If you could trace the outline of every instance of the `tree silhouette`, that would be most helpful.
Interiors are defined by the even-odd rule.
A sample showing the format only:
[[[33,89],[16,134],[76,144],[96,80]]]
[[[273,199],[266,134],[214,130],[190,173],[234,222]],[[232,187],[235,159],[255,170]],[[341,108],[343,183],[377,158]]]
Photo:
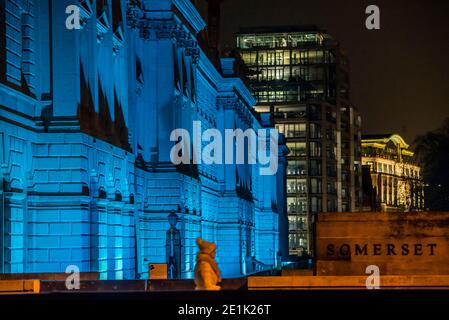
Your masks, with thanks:
[[[449,117],[445,121],[442,127],[418,137],[415,142],[416,148],[415,147],[416,154],[423,168],[423,177],[426,185],[425,192],[426,207],[434,211],[449,211]]]

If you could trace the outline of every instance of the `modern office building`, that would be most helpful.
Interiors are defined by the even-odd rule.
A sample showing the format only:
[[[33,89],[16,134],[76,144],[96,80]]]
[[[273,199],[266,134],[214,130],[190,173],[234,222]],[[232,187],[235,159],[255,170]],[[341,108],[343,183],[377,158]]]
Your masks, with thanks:
[[[421,173],[421,169],[414,156],[414,152],[410,150],[409,145],[404,141],[402,137],[396,134],[381,134],[377,135],[362,135],[362,156],[363,176],[364,204],[365,210],[388,212],[421,211],[425,209],[424,198],[424,185]]]
[[[272,28],[258,28],[242,29],[237,35],[237,48],[249,71],[248,75],[252,90],[257,100],[256,110],[261,113],[271,114],[280,132],[285,134],[290,153],[288,157],[287,182],[287,199],[289,226],[289,250],[291,256],[313,254],[314,216],[319,212],[338,212],[359,210],[362,197],[360,151],[361,119],[357,111],[349,102],[349,69],[347,59],[341,51],[338,43],[327,33],[313,26]]]
[[[69,265],[77,265],[81,271],[99,272],[101,279],[130,279],[148,277],[148,263],[168,263],[171,276],[188,278],[193,276],[197,250],[196,237],[217,243],[217,260],[224,277],[239,276],[276,265],[278,260],[279,234],[278,223],[282,208],[278,202],[285,172],[285,146],[278,146],[279,166],[276,175],[260,175],[261,164],[173,163],[170,154],[177,141],[171,137],[174,129],[184,129],[195,142],[207,129],[217,129],[221,134],[227,129],[250,129],[267,131],[261,117],[252,110],[256,100],[239,78],[223,77],[198,45],[197,36],[206,24],[190,0],[49,0],[0,0],[0,181],[0,273],[64,272]],[[180,149],[177,156],[189,154],[189,161],[199,146],[206,147],[208,142],[200,139],[191,149]],[[201,124],[201,131],[194,129],[193,120]]]

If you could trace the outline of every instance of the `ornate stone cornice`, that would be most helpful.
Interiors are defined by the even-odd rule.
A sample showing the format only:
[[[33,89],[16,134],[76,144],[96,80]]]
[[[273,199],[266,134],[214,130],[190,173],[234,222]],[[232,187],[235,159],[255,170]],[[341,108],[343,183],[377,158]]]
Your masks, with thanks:
[[[251,128],[253,124],[253,116],[246,106],[236,94],[231,96],[221,96],[217,97],[217,109],[223,108],[223,110],[231,110],[235,111],[236,115],[246,124]]]
[[[131,0],[127,0],[126,7],[126,19],[128,27],[132,29],[136,29],[140,20],[144,15],[144,13],[138,2]]]
[[[182,39],[178,39],[178,45],[181,47],[185,48],[185,54],[186,56],[190,56],[192,60],[192,63],[196,66],[198,63],[200,55],[200,50],[198,46],[197,42],[195,39],[191,39],[181,38]]]
[[[192,27],[197,34],[199,32],[206,27],[206,23],[190,0],[173,0],[173,3],[186,20]]]
[[[123,29],[121,25],[114,31],[113,36],[113,53],[116,54],[118,53],[123,46],[125,41],[124,40]]]
[[[191,56],[193,65],[197,65],[200,55],[200,50],[197,41],[193,35],[172,15],[171,18],[157,19],[149,18],[142,8],[141,8],[133,2],[128,2],[127,11],[127,26],[138,31],[140,38],[147,40],[173,39],[179,48],[184,48],[186,56]]]
[[[177,38],[183,33],[182,26],[178,25],[174,20],[158,20],[141,17],[128,22],[128,26],[138,31],[140,38],[147,40],[153,39],[153,40]]]
[[[239,99],[236,95],[231,95],[233,96],[219,96],[218,95],[216,104],[217,110],[221,108],[225,110],[233,110],[235,105],[238,103]]]
[[[90,19],[93,13],[93,0],[80,0],[79,2],[80,16],[80,24],[81,28],[84,28],[87,24],[87,20]]]

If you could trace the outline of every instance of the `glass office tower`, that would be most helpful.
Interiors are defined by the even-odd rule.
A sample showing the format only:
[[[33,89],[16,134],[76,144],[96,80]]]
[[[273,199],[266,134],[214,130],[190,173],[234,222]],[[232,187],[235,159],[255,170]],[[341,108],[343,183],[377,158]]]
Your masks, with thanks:
[[[237,48],[247,68],[251,88],[257,100],[256,111],[263,113],[269,113],[273,118],[279,131],[285,135],[289,149],[287,176],[287,198],[289,229],[289,255],[296,256],[314,253],[314,223],[317,212],[345,212],[358,210],[362,200],[360,154],[361,118],[349,100],[349,69],[346,57],[341,52],[338,43],[329,35],[313,26],[290,28],[259,28],[243,29],[237,35]]]

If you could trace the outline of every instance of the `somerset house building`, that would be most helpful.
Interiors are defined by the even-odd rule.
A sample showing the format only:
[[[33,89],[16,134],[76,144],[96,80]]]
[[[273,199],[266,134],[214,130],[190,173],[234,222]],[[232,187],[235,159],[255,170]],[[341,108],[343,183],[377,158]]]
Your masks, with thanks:
[[[0,273],[64,272],[69,265],[76,265],[83,271],[99,272],[101,279],[131,279],[148,277],[148,263],[168,263],[171,277],[193,277],[197,248],[195,240],[198,236],[217,243],[217,261],[225,277],[238,276],[274,267],[279,261],[279,220],[283,215],[285,160],[286,147],[280,144],[276,155],[278,169],[275,175],[260,175],[262,164],[172,163],[170,155],[175,142],[170,136],[174,129],[183,128],[192,136],[202,134],[193,130],[193,121],[200,122],[202,129],[241,129],[268,130],[269,123],[252,111],[255,100],[240,78],[224,77],[198,44],[198,33],[207,26],[190,0],[91,0],[71,1],[4,0],[0,2],[0,191]]]
[[[289,229],[289,252],[291,257],[305,254],[314,255],[314,227],[315,217],[318,212],[349,212],[359,210],[362,198],[360,145],[361,133],[361,119],[356,108],[352,106],[349,100],[349,67],[348,62],[339,45],[328,33],[314,26],[300,26],[298,27],[267,27],[243,28],[237,35],[236,41],[239,52],[246,65],[251,88],[257,100],[256,110],[261,113],[271,115],[279,131],[285,135],[289,149],[287,175],[287,198]]]

